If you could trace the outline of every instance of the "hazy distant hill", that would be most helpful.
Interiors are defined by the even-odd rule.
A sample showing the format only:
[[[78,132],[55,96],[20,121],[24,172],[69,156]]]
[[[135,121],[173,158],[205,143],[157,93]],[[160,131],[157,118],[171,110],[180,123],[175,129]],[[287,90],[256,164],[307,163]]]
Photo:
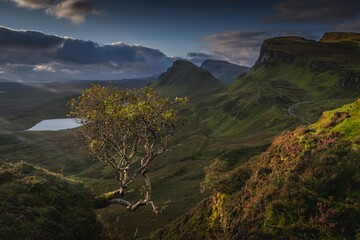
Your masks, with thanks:
[[[251,68],[244,66],[242,66],[230,63],[226,61],[208,59],[203,62],[200,67],[203,69],[208,70],[214,76],[218,79],[225,83],[230,83],[235,80],[238,76],[248,71]]]
[[[163,94],[169,96],[188,96],[205,92],[223,87],[223,84],[217,79],[208,71],[200,68],[190,62],[183,60],[176,60],[173,64],[165,73],[161,74],[159,78],[151,85],[158,90]]]

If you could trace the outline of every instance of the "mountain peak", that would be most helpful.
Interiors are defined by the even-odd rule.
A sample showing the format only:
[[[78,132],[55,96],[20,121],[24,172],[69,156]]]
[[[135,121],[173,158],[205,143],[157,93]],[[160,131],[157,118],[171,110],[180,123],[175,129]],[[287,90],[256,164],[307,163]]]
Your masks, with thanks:
[[[184,60],[176,60],[173,64],[167,71],[160,75],[160,77],[153,83],[153,87],[157,89],[165,95],[172,96],[186,96],[195,94],[215,89],[222,87],[222,83],[212,75],[209,71],[202,69],[198,67],[192,63]]]
[[[196,65],[191,62],[185,60],[179,59],[181,60],[177,60],[173,62],[173,66],[179,66],[192,67],[196,67]]]

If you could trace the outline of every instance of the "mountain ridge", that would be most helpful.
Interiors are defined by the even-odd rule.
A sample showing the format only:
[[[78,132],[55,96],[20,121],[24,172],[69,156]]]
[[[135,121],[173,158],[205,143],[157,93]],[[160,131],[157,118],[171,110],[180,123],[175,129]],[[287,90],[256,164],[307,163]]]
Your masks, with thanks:
[[[291,64],[295,61],[302,64],[308,60],[329,61],[330,58],[332,62],[343,62],[354,61],[360,63],[360,59],[359,55],[360,51],[360,47],[350,42],[336,41],[328,41],[322,40],[318,41],[312,40],[308,40],[302,37],[289,36],[291,37],[276,37],[265,40],[262,44],[259,57],[254,66],[256,68],[265,65],[270,65],[276,61],[280,61],[287,64]],[[330,38],[331,34],[326,35],[321,39],[326,39]],[[306,60],[301,58],[306,55]],[[339,32],[338,36],[339,38],[342,36]]]
[[[207,70],[212,73],[212,75],[216,77],[218,79],[227,84],[231,83],[233,81],[240,75],[247,72],[250,68],[245,66],[237,65],[223,60],[207,59],[201,64],[200,68]]]
[[[360,33],[350,32],[326,32],[322,37],[320,40],[320,42],[345,42],[343,41],[349,42],[353,42],[359,45],[360,45]]]

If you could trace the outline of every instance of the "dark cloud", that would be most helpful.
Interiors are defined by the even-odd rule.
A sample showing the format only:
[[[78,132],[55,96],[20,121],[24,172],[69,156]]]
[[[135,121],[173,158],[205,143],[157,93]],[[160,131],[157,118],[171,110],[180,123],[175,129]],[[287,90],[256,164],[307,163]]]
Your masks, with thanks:
[[[49,48],[57,46],[62,43],[64,39],[57,36],[50,35],[46,35],[40,32],[32,31],[17,31],[7,28],[0,26],[0,48],[23,48],[21,47],[30,48]]]
[[[192,58],[198,58],[207,59],[212,57],[214,56],[206,53],[198,52],[191,52],[187,54],[187,57]]]
[[[318,39],[320,36],[311,32],[305,31],[283,31],[279,32],[265,31],[243,32],[239,31],[233,31],[231,32],[226,32],[210,35],[203,39],[204,46],[215,58],[220,59],[226,60],[236,64],[248,66],[252,66],[255,62],[258,57],[260,50],[261,45],[264,40],[272,37],[279,36],[300,36],[311,39]]]
[[[45,13],[60,19],[67,19],[73,22],[78,24],[84,22],[87,15],[103,15],[103,13],[96,9],[95,2],[94,0],[9,0],[15,3],[19,7],[31,9],[44,9]]]
[[[199,52],[191,52],[187,54],[187,58],[192,62],[197,65],[199,65],[205,61],[205,60],[210,59],[218,59],[221,57],[210,54]]]
[[[210,51],[214,55],[220,58],[237,64],[251,66],[255,62],[257,57],[259,53],[260,46],[263,40],[272,36],[270,32],[244,32],[235,31],[231,32],[226,32],[210,35],[203,39],[204,47]]]
[[[125,61],[123,60],[133,62],[135,57],[136,51],[133,47],[127,45],[119,46],[114,46],[110,45],[100,46],[94,42],[70,39],[67,39],[64,43],[62,47],[56,53],[58,58],[64,61],[76,63],[81,64],[91,64],[104,62],[109,61],[113,61],[119,63]]]
[[[290,0],[281,0],[275,4],[274,7],[276,15],[271,17],[266,20],[269,21],[286,21],[303,22],[303,21],[335,23],[339,21],[347,21],[355,19],[359,16],[360,1],[356,0]]]
[[[339,23],[334,26],[334,30],[337,31],[341,31],[356,32],[360,32],[360,17],[352,21],[350,21]]]
[[[0,77],[9,79],[50,80],[75,79],[117,79],[144,76],[152,75],[160,73],[172,64],[173,59],[168,57],[159,50],[137,45],[128,45],[124,43],[117,43],[104,45],[100,45],[94,42],[48,35],[40,32],[22,30],[18,31],[3,27],[0,27]]]
[[[281,31],[273,32],[273,35],[284,36],[297,36],[302,37],[308,39],[315,40],[319,40],[322,36],[323,33],[320,29],[319,31],[315,30],[285,30]]]
[[[119,67],[131,63],[142,62],[146,63],[149,61],[163,59],[167,59],[167,56],[161,52],[159,50],[137,45],[132,45],[132,46],[122,43],[106,44],[108,45],[101,46],[91,41],[85,41],[74,39],[66,39],[63,44],[61,48],[55,53],[58,59],[63,61],[68,62],[79,64],[92,64],[107,63],[111,66]]]
[[[75,23],[80,23],[85,21],[85,19],[86,15],[90,14],[97,15],[102,15],[102,13],[95,8],[95,6],[94,1],[88,0],[64,0],[62,1],[57,3],[53,5],[46,9],[46,13],[53,16],[57,18],[61,18],[68,19]]]

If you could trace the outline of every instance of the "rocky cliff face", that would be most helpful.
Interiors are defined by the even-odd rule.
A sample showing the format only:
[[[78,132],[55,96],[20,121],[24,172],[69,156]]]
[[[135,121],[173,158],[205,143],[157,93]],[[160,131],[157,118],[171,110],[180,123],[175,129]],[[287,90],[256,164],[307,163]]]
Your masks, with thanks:
[[[338,80],[337,85],[338,86],[345,88],[356,90],[360,90],[360,72],[356,72],[355,71],[351,72],[346,72],[344,73],[342,78]]]
[[[360,45],[360,33],[346,32],[328,32],[324,34],[320,41],[321,42],[343,42],[348,41],[356,43],[359,45]]]
[[[311,71],[314,72],[332,71],[339,71],[343,69],[344,67],[345,66],[341,63],[333,61],[325,61],[313,60],[309,65]]]
[[[254,69],[264,66],[267,67],[272,66],[276,63],[285,64],[280,68],[284,69],[288,65],[296,66],[298,68],[305,67],[304,72],[309,70],[315,77],[322,73],[339,76],[339,79],[332,84],[342,88],[353,90],[360,90],[359,70],[356,66],[360,66],[360,47],[354,44],[348,42],[360,43],[360,33],[325,33],[320,41],[307,40],[303,38],[295,37],[279,37],[266,40],[262,45],[259,57],[254,67]]]
[[[292,56],[284,52],[276,51],[262,51],[264,52],[260,54],[260,56],[255,65],[255,67],[264,66],[269,66],[273,63],[277,61],[279,61],[283,63],[290,64],[294,62],[295,57]]]
[[[294,62],[295,57],[280,49],[275,50],[272,49],[273,45],[276,45],[278,40],[281,39],[286,39],[284,38],[275,38],[273,39],[269,39],[264,41],[261,47],[261,49],[259,57],[254,66],[254,68],[256,68],[262,66],[269,66],[278,61],[288,64],[290,64]]]
[[[254,67],[256,68],[262,66],[269,66],[276,62],[279,62],[287,64],[291,64],[295,62],[300,65],[306,63],[312,62],[310,66],[311,69],[333,67],[332,65],[342,65],[345,63],[360,63],[360,48],[354,44],[348,44],[349,40],[351,42],[360,43],[360,34],[354,33],[326,33],[320,41],[309,40],[299,37],[278,37],[265,40],[262,45],[259,57]]]

